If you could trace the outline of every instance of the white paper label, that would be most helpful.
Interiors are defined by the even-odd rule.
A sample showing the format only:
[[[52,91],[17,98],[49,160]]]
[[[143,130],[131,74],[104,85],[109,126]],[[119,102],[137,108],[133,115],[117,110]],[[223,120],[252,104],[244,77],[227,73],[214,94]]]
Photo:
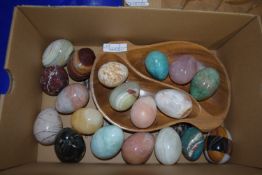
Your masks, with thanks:
[[[126,0],[126,4],[129,6],[149,6],[149,4],[148,0]]]
[[[107,44],[103,44],[103,52],[126,52],[127,50],[127,44],[125,43],[121,43],[117,44],[113,43],[115,44],[111,43],[105,43]]]

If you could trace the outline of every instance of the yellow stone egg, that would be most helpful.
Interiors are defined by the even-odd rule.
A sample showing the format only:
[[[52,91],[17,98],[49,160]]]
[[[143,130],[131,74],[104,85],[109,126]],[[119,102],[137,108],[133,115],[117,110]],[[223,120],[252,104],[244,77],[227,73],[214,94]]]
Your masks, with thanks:
[[[81,134],[86,134],[84,135],[92,134],[103,125],[103,119],[102,115],[98,110],[90,108],[82,108],[73,113],[73,114],[71,118],[71,122],[72,128],[76,131]]]

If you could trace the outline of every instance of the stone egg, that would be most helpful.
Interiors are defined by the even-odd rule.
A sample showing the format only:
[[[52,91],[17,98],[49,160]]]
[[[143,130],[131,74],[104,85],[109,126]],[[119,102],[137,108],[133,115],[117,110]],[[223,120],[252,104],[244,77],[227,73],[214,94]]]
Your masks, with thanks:
[[[167,77],[168,73],[168,59],[166,55],[162,52],[158,51],[151,51],[146,57],[145,61],[145,65],[146,69],[151,76],[155,79],[160,81],[165,79]]]
[[[125,83],[115,88],[111,93],[109,99],[110,104],[112,108],[118,111],[124,111],[130,108],[134,103],[138,97],[140,92],[140,86],[135,82],[130,81]]]
[[[124,134],[122,130],[118,127],[114,125],[111,125],[98,129],[92,137],[91,142],[91,150],[92,152],[97,158],[102,159],[109,159],[117,155],[121,148],[124,140]]]
[[[200,130],[195,127],[191,127],[187,129],[186,129],[181,139],[182,143],[182,152],[185,158],[190,161],[196,161],[201,155],[203,151],[204,147],[204,137]]]
[[[74,48],[71,42],[67,40],[63,39],[58,39],[49,44],[48,46],[45,50],[42,56],[42,63],[45,67],[57,65],[58,66],[65,66],[67,63],[69,59],[72,52],[73,52]]]
[[[154,147],[156,157],[160,163],[164,164],[165,165],[171,165],[177,162],[182,152],[182,146],[180,138],[176,131],[170,127],[166,128],[161,129],[157,137],[156,141],[155,148]]]
[[[43,91],[44,92],[49,95],[54,96],[58,95],[61,90],[68,85],[69,81],[68,75],[66,71],[63,67],[55,66],[52,66],[44,68],[41,74],[40,80],[40,84]]]
[[[192,102],[190,97],[186,94],[177,90],[173,89],[165,89],[157,92],[156,96],[155,94],[155,99],[157,106],[161,112],[162,112],[168,116],[174,118],[178,119],[187,117],[190,113],[192,109]]]
[[[78,51],[74,52],[67,65],[67,67],[68,73],[71,78],[76,81],[83,81],[89,78],[90,76],[92,67],[96,57],[95,54],[92,49],[88,48],[83,48]]]
[[[137,127],[140,128],[146,128],[152,125],[156,118],[157,109],[156,104],[154,100],[151,96],[147,96],[143,97],[140,97],[133,105],[131,109],[131,113],[130,114],[132,123]]]
[[[179,123],[172,126],[172,128],[179,134],[180,138],[181,138],[186,130],[194,126],[188,123]]]
[[[98,110],[90,108],[81,108],[74,112],[72,116],[71,117],[71,122],[72,128],[76,131],[81,134],[86,134],[84,135],[92,134],[103,125],[104,120],[102,115]]]
[[[142,164],[146,162],[150,157],[153,151],[155,141],[153,135],[149,133],[136,133],[130,136],[125,140],[121,151],[123,159],[129,164]]]
[[[118,62],[112,61],[107,63],[106,63],[101,66],[98,71],[98,78],[100,82],[101,83],[105,86],[111,88],[118,86],[124,82],[127,79],[128,75],[128,68],[123,64]]]
[[[209,132],[207,136],[205,141],[205,145],[204,154],[207,161],[214,164],[223,164],[229,161],[231,157],[232,147],[232,139],[231,135],[227,129],[221,126]]]
[[[77,163],[81,161],[85,154],[86,150],[85,141],[84,143],[83,137],[78,134],[70,128],[63,128],[58,134],[55,141],[55,152],[58,158],[61,162],[68,163]]]
[[[56,110],[52,108],[46,108],[39,113],[34,123],[33,132],[35,137],[38,142],[44,145],[49,145],[53,144],[58,133],[62,128],[62,122],[60,117]]]
[[[190,93],[195,99],[199,101],[204,100],[208,98],[213,95],[219,86],[220,82],[220,77],[218,72],[213,68],[205,68],[196,73],[196,74],[193,78],[190,85]]]
[[[89,94],[87,89],[84,85],[75,83],[75,84],[68,85],[68,86],[61,91],[57,97],[56,102],[56,107],[57,111],[64,114],[68,114],[73,112],[83,107],[88,103],[89,99]]]
[[[170,77],[175,83],[180,84],[186,84],[190,82],[195,74],[201,69],[204,68],[203,64],[196,60],[194,58],[192,55],[177,55],[179,56],[175,56],[175,61],[172,62],[169,67],[169,73]]]

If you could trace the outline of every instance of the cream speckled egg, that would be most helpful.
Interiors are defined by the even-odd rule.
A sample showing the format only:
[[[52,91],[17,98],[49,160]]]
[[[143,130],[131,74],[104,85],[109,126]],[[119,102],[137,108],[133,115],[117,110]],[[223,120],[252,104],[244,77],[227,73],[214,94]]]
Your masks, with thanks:
[[[98,73],[98,78],[101,83],[107,87],[108,87],[112,88],[117,86],[121,84],[127,79],[128,75],[128,70],[126,66],[118,62],[116,62],[112,61],[104,64],[99,68]]]
[[[176,132],[175,130],[170,127],[162,129],[161,129],[157,137],[155,147],[155,154],[157,158],[159,161],[160,162],[165,165],[171,165],[177,162],[182,152],[182,144],[179,136]]]
[[[73,113],[73,114],[71,117],[71,122],[72,128],[76,131],[81,134],[87,134],[85,135],[91,134],[93,133],[103,125],[103,119],[102,115],[98,110],[90,108],[82,108]]]

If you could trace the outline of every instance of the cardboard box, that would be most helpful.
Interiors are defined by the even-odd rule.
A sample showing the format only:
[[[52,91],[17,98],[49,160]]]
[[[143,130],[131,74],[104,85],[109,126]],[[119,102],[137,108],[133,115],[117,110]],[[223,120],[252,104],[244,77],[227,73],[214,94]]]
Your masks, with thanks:
[[[8,94],[0,97],[0,164],[1,174],[111,174],[194,174],[262,174],[262,142],[260,138],[262,131],[261,123],[262,103],[262,37],[261,24],[259,18],[252,15],[216,13],[209,12],[179,11],[168,9],[118,8],[90,7],[17,7],[14,12],[12,28],[9,43],[9,47],[5,67],[9,70],[12,81],[12,86]],[[89,149],[90,136],[85,138],[87,145],[87,152],[81,164],[59,164],[52,146],[46,147],[39,145],[33,137],[32,128],[34,120],[41,109],[54,104],[55,98],[43,94],[39,86],[39,78],[42,67],[41,62],[41,54],[50,41],[59,38],[66,38],[73,42],[76,47],[88,46],[94,49],[98,58],[102,50],[102,43],[118,40],[127,40],[137,44],[150,44],[164,41],[181,40],[195,42],[215,51],[226,67],[231,80],[232,92],[231,108],[225,123],[226,127],[231,131],[234,145],[231,162],[225,165],[210,165],[202,158],[193,164],[181,159],[178,164],[171,166],[160,165],[153,155],[146,165],[138,166],[125,165],[120,155],[109,161],[102,161],[93,157]],[[69,116],[62,116],[65,126],[69,125]],[[89,105],[94,106],[91,99]]]

